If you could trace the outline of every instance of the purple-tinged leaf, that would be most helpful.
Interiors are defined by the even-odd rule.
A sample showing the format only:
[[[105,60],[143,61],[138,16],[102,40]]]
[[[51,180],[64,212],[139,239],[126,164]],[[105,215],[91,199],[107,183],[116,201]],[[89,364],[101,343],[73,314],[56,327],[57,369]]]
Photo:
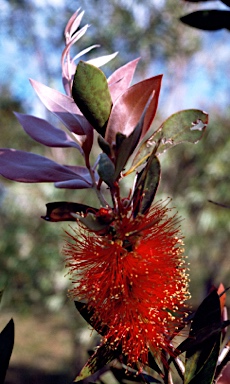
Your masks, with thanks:
[[[41,217],[47,221],[53,222],[66,221],[76,221],[76,220],[72,215],[72,213],[77,213],[75,212],[84,213],[92,212],[96,212],[99,210],[96,208],[94,208],[84,204],[76,203],[72,202],[59,201],[59,202],[46,203],[47,210],[46,215]]]
[[[87,168],[83,166],[79,166],[65,165],[65,167],[69,169],[75,173],[81,178],[89,184],[91,185],[92,181],[92,179],[89,171],[88,168]],[[96,172],[95,172],[94,176],[96,181],[97,179],[98,181],[98,176]]]
[[[31,83],[37,94],[47,109],[57,116],[70,131],[76,134],[81,135],[86,135],[93,129],[87,121],[82,115],[81,112],[74,102],[72,98],[65,95],[34,80],[30,80]]]
[[[117,69],[108,79],[109,88],[111,95],[113,103],[114,103],[117,98],[123,93],[127,90],[131,83],[137,65],[140,59],[141,58],[138,58],[134,60]]]
[[[162,76],[161,75],[144,80],[138,83],[129,88],[117,99],[112,109],[106,130],[105,139],[109,144],[115,143],[116,134],[119,132],[127,136],[130,135],[138,123],[147,103],[152,95],[152,99],[146,112],[146,118],[142,128],[141,138],[148,129],[149,129],[156,112],[160,89]]]
[[[78,115],[82,113],[76,105],[71,97],[65,95],[60,92],[45,85],[35,80],[29,79],[31,84],[38,96],[47,109],[53,113],[58,117],[60,113],[64,114],[68,113],[74,115],[72,117],[76,119],[75,124],[75,131],[73,126],[71,130],[76,133],[80,135],[81,134],[85,134],[80,125],[78,128]],[[65,121],[61,121],[64,123],[65,125]]]
[[[80,189],[91,188],[93,184],[86,181],[79,179],[76,178],[76,179],[64,181],[55,182],[54,184],[56,188],[65,189]]]
[[[12,149],[0,148],[0,174],[6,178],[12,180],[20,182],[36,183],[37,182],[51,182],[72,180],[79,179],[84,181],[84,178],[78,175],[70,169],[42,156],[27,152]]]
[[[74,147],[82,152],[81,146],[69,138],[66,133],[60,129],[55,127],[45,120],[40,118],[28,115],[18,113],[14,112],[16,116],[26,133],[36,141],[44,145],[51,147]]]
[[[67,128],[72,132],[78,135],[87,136],[84,138],[82,138],[82,148],[87,155],[89,154],[92,147],[93,141],[93,129],[89,122],[85,118],[81,113],[79,109],[76,105],[71,97],[65,95],[34,80],[30,80],[33,87],[39,97],[48,110],[58,117]]]
[[[88,168],[87,168],[83,166],[67,165],[64,166],[66,167],[75,173],[81,176],[86,179],[89,178],[89,179],[91,178]]]

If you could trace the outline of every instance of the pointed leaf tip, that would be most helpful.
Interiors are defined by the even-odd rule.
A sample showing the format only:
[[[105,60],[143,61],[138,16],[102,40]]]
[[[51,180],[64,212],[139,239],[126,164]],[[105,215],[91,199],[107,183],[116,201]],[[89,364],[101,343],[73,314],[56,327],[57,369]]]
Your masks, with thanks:
[[[183,22],[183,23],[195,28],[203,30],[212,31],[221,30],[219,29],[225,28],[230,31],[230,11],[226,10],[210,10],[206,9],[208,10],[199,10],[184,16],[179,19]]]
[[[34,116],[18,113],[14,112],[15,115],[25,131],[28,135],[36,141],[44,145],[51,147],[75,147],[81,151],[81,147],[74,141],[62,130],[55,127],[45,120]]]
[[[12,180],[20,182],[34,183],[39,182],[50,182],[65,181],[79,179],[84,179],[72,171],[69,167],[61,165],[43,156],[23,151],[12,149],[0,148],[0,174],[6,178]]]
[[[115,350],[112,350],[109,344],[104,343],[98,347],[95,353],[90,357],[88,361],[82,369],[78,376],[75,378],[74,382],[78,382],[87,378],[95,373],[101,369],[106,365],[115,359],[120,355],[120,351],[119,349]]]
[[[100,157],[98,165],[98,173],[102,180],[111,188],[113,188],[115,167],[113,163],[106,153],[102,153],[101,155],[100,153]]]
[[[147,212],[151,205],[155,196],[159,184],[161,172],[160,163],[158,159],[154,152],[149,158],[145,167],[138,175],[135,187],[134,195],[134,199],[135,215],[139,213],[143,214]]]

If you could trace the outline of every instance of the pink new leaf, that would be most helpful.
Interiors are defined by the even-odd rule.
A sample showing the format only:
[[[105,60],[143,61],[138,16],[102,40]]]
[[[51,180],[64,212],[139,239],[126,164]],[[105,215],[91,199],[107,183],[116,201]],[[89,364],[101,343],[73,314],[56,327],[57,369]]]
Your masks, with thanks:
[[[80,7],[70,18],[66,25],[64,33],[66,40],[68,40],[77,29],[79,26],[81,21],[84,14],[84,11],[82,11],[79,15]]]
[[[114,103],[119,96],[126,91],[126,90],[130,85],[137,65],[140,59],[141,58],[138,58],[134,60],[117,69],[108,79],[108,82],[111,95],[113,103]]]
[[[111,146],[115,141],[116,134],[119,132],[127,136],[129,136],[137,124],[140,119],[146,105],[152,95],[152,99],[146,112],[144,124],[142,129],[141,138],[147,132],[155,116],[157,108],[160,89],[161,85],[162,75],[158,75],[158,76],[147,79],[136,84],[126,90],[116,101],[112,109],[106,130],[105,139]]]
[[[45,120],[37,117],[18,113],[14,112],[16,116],[26,133],[36,141],[44,145],[51,147],[74,147],[82,152],[82,148],[75,141],[71,140],[65,132],[55,127]]]
[[[64,67],[64,63],[67,58],[67,62],[71,62],[71,60],[69,56],[70,49],[72,45],[82,37],[86,32],[88,28],[88,25],[86,25],[73,35],[73,37],[70,37],[66,42],[66,46],[63,51],[62,53],[61,60],[61,65],[63,69]],[[70,79],[70,75],[69,72],[65,73],[64,71],[63,76],[69,79]]]
[[[13,149],[0,148],[0,174],[6,178],[12,180],[20,182],[34,183],[39,182],[54,182],[72,180],[81,179],[79,180],[86,181],[82,176],[77,174],[69,168],[59,164],[49,159],[42,156],[31,153],[26,152]]]

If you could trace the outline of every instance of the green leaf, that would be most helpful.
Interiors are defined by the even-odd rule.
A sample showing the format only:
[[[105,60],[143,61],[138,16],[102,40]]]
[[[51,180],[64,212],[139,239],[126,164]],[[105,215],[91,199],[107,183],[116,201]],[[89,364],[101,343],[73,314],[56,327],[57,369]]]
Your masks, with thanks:
[[[111,160],[107,155],[106,153],[101,153],[100,156],[97,170],[99,175],[104,182],[111,188],[113,187],[114,180],[114,176],[115,168],[114,164]]]
[[[100,135],[98,137],[98,143],[103,152],[107,154],[109,157],[111,154],[111,147],[107,141]]]
[[[201,304],[197,310],[194,317],[188,339],[186,357],[184,380],[184,384],[194,384],[198,383],[207,384],[211,384],[213,381],[220,348],[221,330],[221,311],[219,295],[215,289]],[[183,351],[186,346],[186,341],[177,348],[182,351]],[[190,339],[192,343],[188,343]]]
[[[12,319],[11,319],[5,327],[0,334],[0,384],[3,384],[4,382],[10,359],[12,353],[14,342],[14,323]]]
[[[100,320],[98,319],[95,320],[94,314],[94,310],[91,308],[89,309],[88,305],[79,301],[74,301],[76,309],[78,310],[81,315],[100,335],[105,336],[105,335],[108,331],[108,328],[104,323],[100,325]]]
[[[132,169],[146,161],[151,154],[155,147],[157,148],[156,153],[159,154],[164,152],[164,151],[181,143],[189,142],[190,143],[197,143],[201,139],[203,135],[208,122],[208,115],[204,111],[193,109],[188,110],[184,110],[176,113],[172,115],[160,126],[158,130],[154,132],[152,136],[143,143],[140,148],[133,161]]]
[[[145,167],[138,175],[135,187],[134,196],[133,200],[135,209],[135,217],[139,213],[144,214],[150,207],[152,203],[156,193],[159,184],[161,172],[160,163],[154,152],[149,158]]]
[[[208,384],[212,384],[216,368],[218,358],[220,349],[220,342],[221,334],[213,336],[206,341],[204,345],[191,356],[190,356],[186,362],[185,369],[184,384],[195,384],[199,383]]]
[[[98,348],[95,353],[91,356],[79,374],[75,379],[74,382],[78,382],[87,378],[101,369],[106,365],[115,359],[118,358],[121,352],[119,349],[113,351],[109,345],[110,344],[105,343],[98,347]]]
[[[77,212],[82,213],[86,213],[90,211],[91,211],[95,213],[99,210],[96,208],[94,208],[84,204],[71,202],[59,201],[61,202],[54,202],[48,203],[46,204],[47,210],[46,215],[41,217],[47,221],[55,222],[64,221],[76,221],[76,219],[72,214]]]
[[[174,146],[184,142],[197,143],[202,137],[204,133],[206,127],[208,123],[208,114],[200,110],[190,109],[192,110],[184,110],[176,113],[172,115],[163,123],[158,131],[154,135],[154,141],[158,141],[158,139],[162,138],[160,144],[158,148],[157,153],[162,153],[167,149]]]
[[[149,348],[150,352],[148,354],[148,365],[152,370],[156,372],[161,376],[163,377],[163,373],[159,366],[158,365],[156,361],[154,351],[153,352],[151,348]],[[146,367],[145,369],[147,370]]]
[[[106,223],[101,222],[100,218],[97,218],[95,214],[89,213],[87,215],[83,217],[77,214],[72,214],[74,218],[78,219],[81,222],[88,228],[93,231],[100,231],[105,230],[108,228],[108,224]]]
[[[76,72],[74,78],[72,90],[72,95],[75,102],[83,114],[93,127],[104,137],[106,127],[110,114],[112,106],[112,102],[111,97],[108,86],[107,80],[103,72],[98,68],[90,64],[80,61],[76,68]]]

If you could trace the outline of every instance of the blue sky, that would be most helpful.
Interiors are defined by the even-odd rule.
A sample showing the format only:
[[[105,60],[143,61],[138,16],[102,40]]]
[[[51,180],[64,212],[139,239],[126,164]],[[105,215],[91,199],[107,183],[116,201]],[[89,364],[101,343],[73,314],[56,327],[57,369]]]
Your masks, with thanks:
[[[230,98],[230,67],[229,63],[230,53],[230,32],[223,30],[215,32],[210,32],[200,31],[200,35],[203,43],[202,49],[193,56],[189,62],[185,62],[179,58],[174,68],[169,69],[161,63],[154,62],[150,70],[149,77],[160,73],[164,74],[163,84],[160,101],[160,108],[168,115],[180,109],[193,108],[198,108],[207,110],[211,108],[224,108],[229,106]],[[12,93],[18,98],[22,100],[26,111],[31,113],[31,108],[39,110],[38,101],[28,80],[31,77],[46,84],[46,79],[42,70],[41,60],[46,59],[49,63],[49,67],[53,67],[54,73],[61,73],[60,64],[60,51],[59,56],[51,48],[49,41],[52,37],[48,28],[48,11],[52,13],[52,7],[54,6],[60,10],[60,33],[62,33],[62,27],[66,21],[61,20],[63,3],[61,0],[34,0],[34,4],[38,3],[36,18],[32,18],[33,24],[33,29],[38,31],[40,42],[40,48],[45,55],[41,59],[36,51],[36,46],[28,46],[24,48],[22,45],[18,45],[15,39],[7,36],[7,31],[4,27],[4,23],[0,23],[0,60],[1,64],[0,79],[0,84],[9,84],[8,79],[11,78],[10,85]],[[7,1],[3,1],[2,12],[2,21],[9,11],[9,6]],[[62,91],[61,77],[53,79],[53,87]],[[15,20],[15,27],[18,31],[19,35],[23,32],[23,25],[19,25]],[[83,21],[87,24],[87,11]],[[100,49],[98,49],[94,56],[100,55]],[[172,74],[175,74],[176,80],[172,81]],[[43,2],[47,12],[45,16],[44,12]],[[52,6],[48,7],[49,2]]]

